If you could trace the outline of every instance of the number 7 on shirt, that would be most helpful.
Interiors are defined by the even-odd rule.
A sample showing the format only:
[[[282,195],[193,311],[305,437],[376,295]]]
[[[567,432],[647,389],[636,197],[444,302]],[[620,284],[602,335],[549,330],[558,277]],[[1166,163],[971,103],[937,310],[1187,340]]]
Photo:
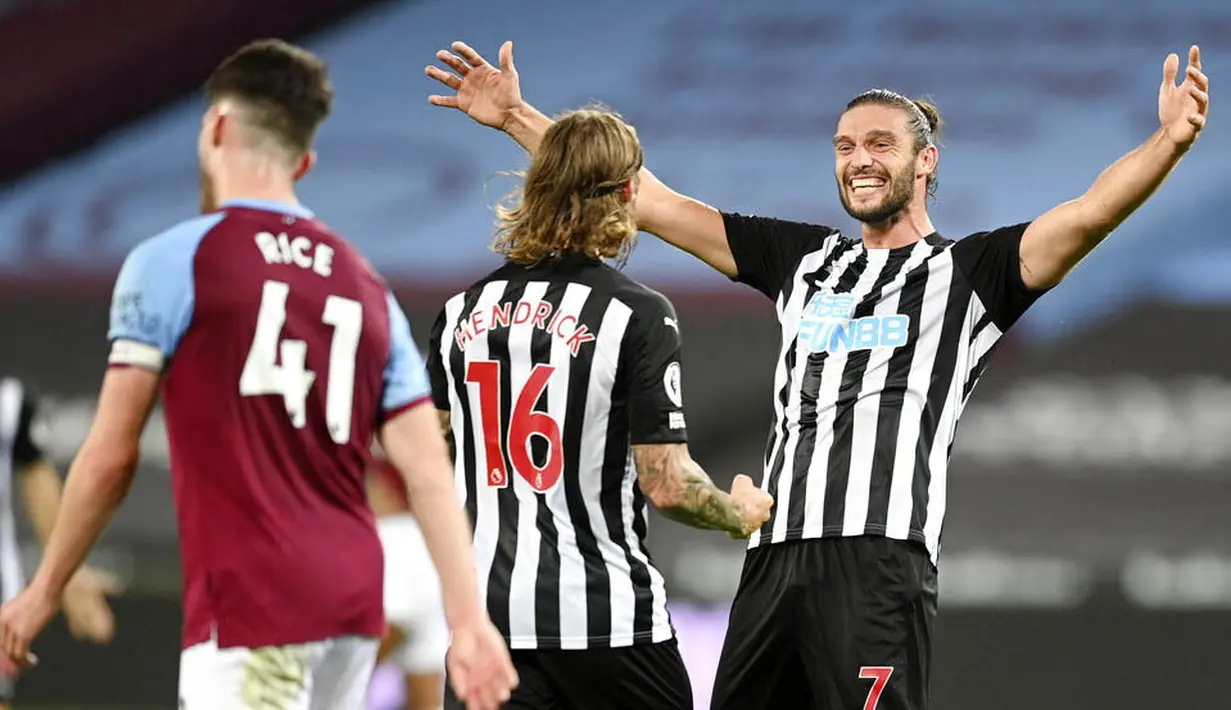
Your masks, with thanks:
[[[868,693],[863,710],[876,710],[883,692],[894,670],[894,667],[884,667],[866,666],[859,669],[859,679],[873,680],[873,684]]]

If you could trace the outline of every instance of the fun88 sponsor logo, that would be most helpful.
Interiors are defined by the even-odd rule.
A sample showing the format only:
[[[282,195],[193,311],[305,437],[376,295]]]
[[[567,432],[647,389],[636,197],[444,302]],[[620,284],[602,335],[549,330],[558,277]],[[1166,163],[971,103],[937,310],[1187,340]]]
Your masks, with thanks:
[[[829,294],[819,293],[814,295],[806,307],[802,316],[798,333],[799,342],[810,351],[832,353],[893,348],[905,345],[908,340],[910,317],[902,314],[874,315],[851,319],[856,305],[854,297],[849,294]]]

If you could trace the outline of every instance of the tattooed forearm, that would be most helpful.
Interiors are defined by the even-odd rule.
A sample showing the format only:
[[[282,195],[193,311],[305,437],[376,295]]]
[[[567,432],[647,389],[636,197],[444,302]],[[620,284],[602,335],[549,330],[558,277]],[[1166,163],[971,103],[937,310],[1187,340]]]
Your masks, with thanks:
[[[641,489],[667,518],[695,527],[740,533],[743,526],[743,518],[739,509],[728,493],[718,488],[702,468],[691,459],[684,444],[636,445],[634,452]]]

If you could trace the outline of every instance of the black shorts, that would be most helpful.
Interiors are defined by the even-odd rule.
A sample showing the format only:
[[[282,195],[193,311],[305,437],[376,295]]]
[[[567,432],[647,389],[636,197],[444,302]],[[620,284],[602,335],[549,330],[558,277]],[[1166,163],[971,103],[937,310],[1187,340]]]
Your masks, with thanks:
[[[872,536],[813,539],[768,545],[748,551],[715,681],[712,710],[757,710],[788,707],[800,710],[925,710],[929,707],[929,676],[934,624],[937,608],[937,574],[926,550],[917,543]]]
[[[510,653],[520,681],[509,702],[501,707],[506,710],[694,710],[690,681],[675,639],[665,642],[624,647],[577,650],[514,650]],[[444,710],[465,710],[447,684]]]

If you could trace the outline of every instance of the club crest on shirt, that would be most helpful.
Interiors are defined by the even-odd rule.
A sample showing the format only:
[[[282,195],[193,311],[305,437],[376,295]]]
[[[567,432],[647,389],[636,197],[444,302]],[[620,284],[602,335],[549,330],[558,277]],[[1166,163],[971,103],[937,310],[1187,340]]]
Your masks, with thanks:
[[[812,353],[834,353],[895,348],[906,344],[909,337],[910,316],[904,314],[872,315],[857,318],[853,317],[857,303],[855,297],[848,293],[836,293],[818,292],[810,300],[803,310],[797,335],[799,344]]]
[[[682,408],[681,368],[678,362],[671,362],[665,370],[663,380],[665,394],[673,405],[678,408]]]

